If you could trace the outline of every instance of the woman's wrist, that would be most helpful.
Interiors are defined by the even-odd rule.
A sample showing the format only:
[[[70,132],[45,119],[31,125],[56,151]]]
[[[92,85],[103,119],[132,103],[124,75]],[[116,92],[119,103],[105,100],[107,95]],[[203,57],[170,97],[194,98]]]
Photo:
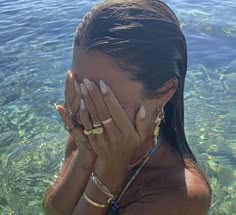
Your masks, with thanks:
[[[76,157],[78,163],[80,167],[81,168],[86,171],[93,171],[95,163],[96,163],[97,157],[95,153],[92,153],[84,149],[78,149],[76,155],[77,159]]]
[[[98,159],[98,163],[96,168],[95,171],[98,177],[109,190],[113,195],[118,195],[121,191],[126,178],[127,178],[128,170],[128,163],[123,163],[117,164],[109,162],[105,162]]]
[[[80,156],[86,157],[90,157],[94,159],[98,158],[97,157],[96,152],[95,154],[94,150],[90,150],[90,149],[82,145],[78,145],[78,152]]]

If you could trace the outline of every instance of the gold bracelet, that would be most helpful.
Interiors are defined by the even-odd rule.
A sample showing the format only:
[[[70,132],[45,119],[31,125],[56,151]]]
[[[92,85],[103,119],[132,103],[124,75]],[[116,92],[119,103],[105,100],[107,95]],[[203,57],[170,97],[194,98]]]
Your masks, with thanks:
[[[84,197],[86,201],[94,206],[100,208],[104,208],[109,206],[107,205],[101,204],[96,202],[91,199],[84,193]]]
[[[109,190],[100,180],[97,176],[95,172],[91,172],[93,173],[91,174],[90,178],[97,187],[105,194],[110,198],[107,199],[107,203],[110,204],[111,200],[114,200],[115,198],[115,197]]]

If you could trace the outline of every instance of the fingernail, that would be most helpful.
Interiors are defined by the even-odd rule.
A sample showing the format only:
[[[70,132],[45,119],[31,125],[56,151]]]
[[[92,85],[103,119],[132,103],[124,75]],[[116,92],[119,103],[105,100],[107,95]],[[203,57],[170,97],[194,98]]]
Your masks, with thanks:
[[[75,73],[71,72],[71,76],[74,81],[76,78],[76,77]]]
[[[69,77],[69,69],[67,69],[66,75],[66,79],[70,78]]]
[[[102,80],[99,81],[100,88],[103,94],[105,95],[107,92],[107,87],[104,81]]]
[[[81,91],[83,96],[87,96],[88,94],[88,92],[84,84],[82,82],[80,85]]]
[[[93,90],[93,87],[91,83],[88,79],[84,79],[83,81],[86,86],[90,92],[91,91]]]
[[[146,111],[143,105],[142,105],[139,112],[140,114],[141,119],[145,119],[146,115]]]
[[[75,79],[74,83],[75,81],[75,87],[76,93],[79,93],[79,87],[77,81]]]
[[[54,106],[57,111],[58,109],[58,107],[56,103],[54,103]]]
[[[85,103],[83,99],[81,99],[80,107],[83,112],[85,109]]]
[[[68,71],[68,79],[71,80],[72,78],[72,73],[69,69]]]

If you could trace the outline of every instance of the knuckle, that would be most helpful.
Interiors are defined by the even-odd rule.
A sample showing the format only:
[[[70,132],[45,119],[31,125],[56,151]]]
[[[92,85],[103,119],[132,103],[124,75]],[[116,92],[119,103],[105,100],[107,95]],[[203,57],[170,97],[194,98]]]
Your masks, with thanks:
[[[126,129],[124,132],[123,130],[123,135],[122,135],[125,140],[129,140],[131,136],[131,135]]]
[[[111,133],[110,138],[111,143],[115,144],[119,144],[117,143],[119,142],[117,137],[115,136],[117,135],[112,134]]]
[[[105,109],[107,108],[101,108],[100,115],[101,119],[104,120],[108,119],[110,116],[107,110]]]

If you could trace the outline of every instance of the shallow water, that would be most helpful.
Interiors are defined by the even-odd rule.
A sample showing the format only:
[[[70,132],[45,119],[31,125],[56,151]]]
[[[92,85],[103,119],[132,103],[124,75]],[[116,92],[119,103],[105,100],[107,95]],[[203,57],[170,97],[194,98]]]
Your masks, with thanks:
[[[63,103],[63,83],[66,69],[71,67],[71,49],[74,32],[82,16],[94,5],[96,1],[77,1],[55,0],[36,1],[24,0],[12,1],[0,0],[0,215],[12,214],[35,215],[43,214],[41,206],[43,193],[48,185],[52,182],[62,160],[65,146],[66,133],[53,107],[54,102]],[[182,27],[187,39],[189,52],[189,65],[186,83],[185,96],[186,101],[185,112],[186,119],[185,124],[188,140],[200,163],[209,176],[213,191],[212,207],[209,213],[213,215],[236,214],[236,169],[236,59],[236,0],[211,0],[207,1],[199,0],[168,0],[169,5],[173,8],[181,22]]]

